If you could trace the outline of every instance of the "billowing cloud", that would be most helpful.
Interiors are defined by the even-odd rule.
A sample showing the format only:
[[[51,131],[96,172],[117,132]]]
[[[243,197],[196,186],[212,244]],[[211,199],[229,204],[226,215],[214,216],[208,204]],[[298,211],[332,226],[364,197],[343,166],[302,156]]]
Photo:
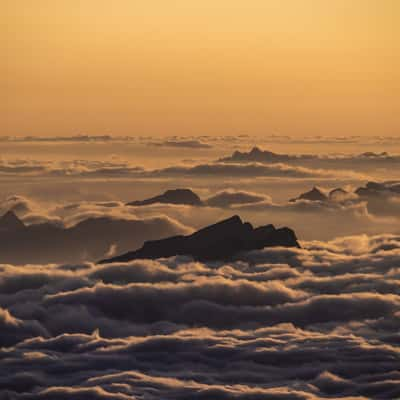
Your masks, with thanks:
[[[146,169],[126,161],[100,161],[90,160],[57,161],[21,160],[0,160],[0,176],[21,176],[30,177],[41,176],[52,177],[99,178],[104,177],[116,178],[120,177],[141,178],[161,178],[181,176],[202,177],[219,177],[234,176],[238,178],[251,177],[258,177],[302,179],[309,178],[331,179],[337,177],[352,179],[366,179],[368,175],[349,170],[332,170],[309,166],[295,166],[282,163],[267,164],[259,163],[223,163],[219,162],[203,163],[190,166],[182,165],[175,165],[159,169]]]
[[[396,235],[360,235],[324,241],[302,242],[302,248],[271,248],[242,254],[235,262],[197,263],[187,257],[98,265],[94,264],[1,265],[0,284],[0,392],[13,399],[126,399],[131,398],[164,399],[311,399],[330,398],[341,399],[396,398],[400,396],[399,352],[400,304],[400,237]]]
[[[258,203],[258,202],[267,201],[272,202],[271,198],[268,196],[255,193],[251,192],[228,189],[219,192],[210,197],[205,200],[205,204],[212,207],[220,207],[224,208],[232,205]]]
[[[193,166],[174,166],[148,172],[153,176],[216,176],[233,176],[236,178],[251,177],[294,178],[321,178],[346,177],[349,179],[365,179],[365,175],[360,174],[350,170],[344,171],[337,171],[321,169],[315,169],[299,166],[293,166],[283,163],[264,164],[255,162],[250,163],[216,163],[200,164]]]
[[[18,176],[33,177],[37,176],[56,177],[101,177],[136,176],[143,171],[143,168],[131,164],[127,162],[107,161],[83,160],[61,161],[24,160],[23,160],[0,160],[0,176]]]

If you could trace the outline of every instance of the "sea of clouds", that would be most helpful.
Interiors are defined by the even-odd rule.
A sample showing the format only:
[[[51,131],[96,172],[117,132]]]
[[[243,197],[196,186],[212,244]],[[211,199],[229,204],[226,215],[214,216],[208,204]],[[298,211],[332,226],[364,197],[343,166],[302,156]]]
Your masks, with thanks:
[[[236,261],[200,263],[183,256],[155,261],[146,260],[102,265],[87,263],[69,265],[0,265],[0,398],[11,399],[323,399],[392,399],[400,397],[400,235],[360,235],[323,242],[318,241],[302,242],[302,249],[266,249],[243,254]]]
[[[26,225],[49,223],[69,229],[89,219],[104,218],[108,221],[140,224],[139,238],[123,235],[133,249],[141,245],[144,226],[150,226],[161,235],[160,226],[165,226],[165,235],[187,233],[237,213],[257,226],[269,223],[294,228],[302,244],[302,249],[275,248],[241,254],[235,261],[199,263],[187,257],[98,265],[92,262],[100,258],[77,257],[77,261],[48,264],[32,259],[26,265],[8,264],[0,259],[0,400],[55,399],[89,400],[94,399],[207,399],[400,399],[400,274],[399,195],[383,193],[374,198],[357,198],[352,191],[369,180],[397,178],[398,156],[388,161],[366,159],[356,163],[357,157],[348,156],[345,164],[341,155],[331,160],[312,159],[306,166],[287,163],[229,163],[216,161],[237,148],[249,151],[250,137],[244,135],[231,137],[112,138],[108,136],[63,138],[5,138],[1,140],[4,154],[0,161],[0,177],[3,193],[0,208],[1,215],[12,209]],[[263,146],[300,146],[308,152],[309,145],[327,146],[334,152],[351,146],[355,155],[364,150],[380,151],[398,148],[399,138],[372,137],[366,145],[363,137],[295,138],[273,135],[260,142]],[[155,204],[143,207],[126,206],[126,202],[151,196],[175,187],[191,187],[205,201],[202,207],[165,204]],[[341,186],[350,188],[351,195],[339,201],[316,202],[288,200],[321,183],[328,190]],[[119,243],[114,239],[100,251],[120,252]],[[15,254],[23,252],[23,240],[15,240]]]

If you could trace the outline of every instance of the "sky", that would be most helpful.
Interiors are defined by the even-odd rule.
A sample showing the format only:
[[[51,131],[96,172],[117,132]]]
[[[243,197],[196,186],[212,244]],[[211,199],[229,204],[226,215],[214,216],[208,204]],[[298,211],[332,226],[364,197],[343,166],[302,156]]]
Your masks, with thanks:
[[[400,4],[397,0],[212,0],[151,0],[143,1],[121,0],[1,0],[0,79],[0,116],[2,123],[1,135],[72,135],[76,134],[157,135],[285,134],[294,136],[315,135],[397,135],[400,127],[400,73],[399,28]]]

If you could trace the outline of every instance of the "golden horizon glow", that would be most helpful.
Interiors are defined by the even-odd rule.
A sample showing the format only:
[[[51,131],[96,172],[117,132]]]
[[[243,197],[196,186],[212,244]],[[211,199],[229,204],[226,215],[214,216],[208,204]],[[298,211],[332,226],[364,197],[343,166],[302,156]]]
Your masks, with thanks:
[[[258,135],[276,133],[295,135],[396,135],[400,133],[400,82],[399,27],[400,2],[393,0],[267,0],[229,1],[151,0],[138,2],[127,0],[106,1],[100,0],[2,0],[1,30],[1,49],[2,58],[0,80],[2,90],[0,112],[2,127],[1,135],[132,134],[249,134]]]

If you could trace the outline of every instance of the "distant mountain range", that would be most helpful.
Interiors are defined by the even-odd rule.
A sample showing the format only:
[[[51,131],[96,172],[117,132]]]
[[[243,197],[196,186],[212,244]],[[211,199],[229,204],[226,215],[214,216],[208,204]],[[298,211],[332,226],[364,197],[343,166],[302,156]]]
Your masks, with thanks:
[[[145,206],[153,204],[172,204],[179,205],[202,206],[207,206],[224,208],[230,205],[237,204],[251,203],[254,202],[261,201],[266,198],[261,195],[238,191],[225,191],[219,192],[209,198],[202,200],[196,193],[189,189],[185,188],[183,189],[176,189],[168,190],[161,194],[147,199],[128,202],[126,205],[131,206]]]
[[[259,162],[274,163],[285,162],[301,158],[313,158],[316,156],[310,155],[296,155],[280,154],[276,153],[266,150],[262,150],[258,147],[254,147],[248,152],[244,152],[236,151],[230,156],[221,159],[218,161],[225,162]]]
[[[85,260],[92,261],[113,253],[111,252],[123,252],[142,245],[145,240],[157,239],[183,233],[182,229],[175,225],[165,218],[157,218],[145,220],[124,220],[105,217],[86,219],[71,227],[67,228],[50,223],[26,225],[10,210],[0,218],[0,263],[24,264],[31,263],[73,263]]]
[[[288,247],[300,247],[294,231],[288,228],[284,228],[276,229],[273,225],[269,225],[253,228],[251,224],[247,222],[243,223],[239,216],[235,216],[204,228],[188,236],[175,236],[160,240],[148,241],[138,250],[126,253],[116,257],[102,260],[101,263],[126,262],[136,259],[154,259],[179,255],[188,255],[199,261],[211,260],[224,260],[229,259],[241,252],[277,246]]]
[[[202,200],[193,190],[187,189],[178,189],[168,190],[162,194],[147,199],[126,203],[130,206],[144,206],[158,203],[163,204],[167,204],[216,207],[225,208],[237,204],[255,203],[266,199],[262,195],[252,194],[240,191],[232,192],[227,191],[218,193],[206,199]],[[322,189],[315,186],[309,191],[303,193],[296,197],[289,200],[290,202],[294,202],[303,200],[324,202],[329,201],[341,201],[347,199],[352,195],[361,198],[369,198],[387,195],[400,195],[400,182],[386,182],[382,183],[372,182],[368,182],[365,186],[357,188],[354,192],[350,192],[342,188],[336,188],[326,192]]]
[[[357,160],[363,162],[384,160],[387,161],[400,161],[399,157],[390,155],[386,152],[382,152],[378,153],[374,152],[366,152],[356,155],[346,155],[333,157],[322,156],[310,154],[280,154],[267,150],[263,150],[256,146],[248,152],[235,151],[231,156],[225,157],[218,160],[220,162],[235,162],[239,163],[246,162],[274,163],[287,162],[298,162],[314,160],[329,162],[336,161],[346,162],[352,160]]]
[[[373,197],[385,195],[400,195],[400,182],[385,182],[381,183],[373,182],[369,182],[363,187],[358,188],[355,192],[358,196],[363,197]]]
[[[332,200],[335,201],[339,201],[348,198],[345,196],[353,195],[353,199],[358,198],[365,200],[368,200],[385,197],[396,196],[400,196],[400,183],[396,181],[397,182],[385,182],[381,183],[373,182],[367,182],[367,184],[356,189],[352,192],[348,192],[342,188],[337,188],[332,190],[328,193],[326,193],[321,189],[317,187],[313,187],[311,190],[301,194],[297,197],[290,200],[292,202],[303,200],[312,201],[318,201],[323,202]]]
[[[250,224],[244,223],[236,216],[201,230],[189,236],[181,236],[188,231],[183,227],[166,218],[161,217],[142,220],[130,220],[107,217],[88,218],[70,227],[66,227],[52,223],[43,223],[26,225],[14,212],[10,211],[0,217],[0,263],[24,264],[31,263],[74,263],[84,261],[93,261],[106,258],[106,262],[123,261],[138,258],[154,258],[185,254],[190,255],[197,259],[226,259],[238,252],[276,245],[287,246],[298,246],[294,232],[287,228],[276,229],[271,225],[254,229]],[[380,215],[391,215],[398,212],[397,203],[391,203],[390,198],[400,195],[400,182],[369,182],[365,185],[349,192],[341,188],[334,189],[329,192],[316,187],[290,200],[292,202],[304,201],[321,202],[355,202],[361,200],[366,202],[371,212]],[[255,203],[266,200],[264,196],[251,193],[230,191],[220,192],[211,197],[203,200],[195,193],[189,189],[174,189],[148,199],[127,203],[127,205],[142,206],[159,203],[166,204],[228,208],[234,205]],[[113,258],[116,253],[123,255]]]

